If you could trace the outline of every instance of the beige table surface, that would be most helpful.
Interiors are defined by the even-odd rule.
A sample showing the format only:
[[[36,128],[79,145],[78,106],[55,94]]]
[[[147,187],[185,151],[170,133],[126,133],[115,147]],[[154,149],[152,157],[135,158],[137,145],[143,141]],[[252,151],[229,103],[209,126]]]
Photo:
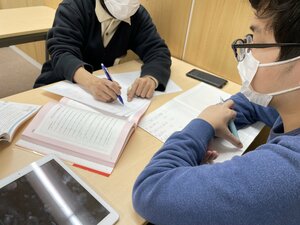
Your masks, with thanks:
[[[162,146],[161,142],[140,128],[138,128],[131,137],[118,162],[113,172],[109,178],[77,168],[69,166],[74,171],[89,185],[99,194],[119,213],[120,217],[118,225],[129,225],[144,224],[146,221],[137,214],[135,212],[132,205],[131,196],[133,184],[139,174],[149,161],[155,152]],[[22,168],[41,157],[31,152],[23,150],[14,144],[19,138],[22,131],[28,123],[27,121],[18,131],[14,138],[12,143],[8,143],[0,142],[0,179]],[[38,104],[44,104],[49,101],[58,100],[62,97],[49,93],[39,88],[1,99],[18,102]],[[171,77],[184,91],[198,84],[199,82],[185,76],[186,72],[196,67],[174,58],[172,59]],[[154,97],[152,102],[146,114],[151,112],[182,92],[168,94]],[[110,68],[111,73],[128,72],[140,69],[140,64],[136,61],[131,61],[126,63]],[[239,91],[240,86],[229,81],[228,84],[222,89],[227,92],[233,94]]]
[[[43,6],[36,6],[32,7],[26,7],[7,9],[0,9],[0,39],[14,37],[23,35],[27,35],[44,32],[46,34],[47,32],[52,26],[55,14],[55,10],[49,7]]]

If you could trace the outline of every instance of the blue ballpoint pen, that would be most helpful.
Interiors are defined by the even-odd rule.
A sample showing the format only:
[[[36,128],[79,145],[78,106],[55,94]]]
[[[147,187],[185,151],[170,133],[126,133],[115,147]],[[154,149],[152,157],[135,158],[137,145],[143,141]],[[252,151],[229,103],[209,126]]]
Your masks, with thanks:
[[[239,139],[239,137],[238,132],[233,120],[230,120],[228,124],[229,129],[233,135]],[[221,102],[225,102],[221,96],[220,98]]]
[[[109,73],[107,68],[105,67],[103,63],[101,63],[102,70],[103,70],[108,80],[113,81]],[[124,105],[123,99],[122,99],[121,95],[117,95],[117,97],[122,104]]]

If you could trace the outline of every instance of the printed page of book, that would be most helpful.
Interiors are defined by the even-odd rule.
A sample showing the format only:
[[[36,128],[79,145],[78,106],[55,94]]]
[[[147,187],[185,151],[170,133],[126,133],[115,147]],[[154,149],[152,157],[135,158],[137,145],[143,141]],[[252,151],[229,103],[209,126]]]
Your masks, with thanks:
[[[39,110],[40,106],[38,105],[26,104],[11,102],[0,101],[0,141],[2,140],[11,141],[14,134],[18,127],[37,112]]]
[[[231,96],[221,90],[201,82],[200,84],[176,97],[143,118],[139,124],[140,127],[164,143],[175,131],[181,131],[188,123],[199,115],[201,111],[205,109],[207,106],[219,103],[221,97],[226,100]],[[226,141],[221,139],[217,139],[213,141],[212,147],[220,152],[219,160],[223,161],[231,158],[235,155],[241,155],[246,150],[263,127],[263,123],[258,123],[248,127],[238,130],[239,136],[244,146],[242,149],[236,148]]]
[[[90,160],[105,161],[114,164],[123,148],[133,128],[133,124],[125,120],[115,117],[105,115],[98,112],[97,113],[66,106],[61,104],[51,102],[45,105],[25,130],[22,136],[23,139],[29,141],[55,149],[67,154],[79,156],[81,155]]]

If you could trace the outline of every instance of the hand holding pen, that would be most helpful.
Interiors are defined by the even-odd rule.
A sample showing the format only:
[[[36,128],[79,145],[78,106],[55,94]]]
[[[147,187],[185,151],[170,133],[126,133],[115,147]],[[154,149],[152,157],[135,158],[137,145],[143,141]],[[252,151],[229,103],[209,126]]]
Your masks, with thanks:
[[[234,123],[233,119],[231,119],[228,124],[228,126],[231,132],[235,137],[239,139],[239,137],[237,129]],[[225,102],[223,98],[221,97],[220,96],[221,103],[224,103]]]
[[[113,81],[109,73],[107,68],[105,67],[103,63],[101,63],[101,66],[108,80]],[[122,95],[117,95],[117,97],[122,104],[124,105],[124,102],[121,96]]]
[[[90,93],[96,100],[109,103],[115,101],[117,98],[117,94],[118,96],[121,92],[121,86],[115,81],[111,81],[107,79],[101,79],[96,76],[95,76],[88,71],[83,67],[81,67],[76,70],[73,80],[80,85]]]
[[[242,144],[238,137],[235,136],[231,131],[229,127],[229,121],[233,120],[233,119],[236,115],[236,113],[232,108],[234,104],[233,100],[229,100],[221,104],[212,105],[208,107],[201,112],[199,116],[199,118],[204,120],[210,124],[214,129],[215,133],[214,136],[222,138],[228,141],[237,147],[242,148]]]

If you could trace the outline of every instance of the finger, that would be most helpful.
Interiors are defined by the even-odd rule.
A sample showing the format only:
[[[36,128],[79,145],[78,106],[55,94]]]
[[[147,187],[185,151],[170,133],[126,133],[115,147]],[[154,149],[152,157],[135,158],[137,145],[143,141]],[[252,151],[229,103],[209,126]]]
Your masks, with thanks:
[[[106,85],[118,95],[122,94],[121,93],[121,86],[116,82],[114,81],[110,82],[112,81],[106,83]]]
[[[212,153],[211,159],[212,158],[211,160],[215,160],[219,155],[219,153],[217,151],[213,150]]]
[[[137,85],[138,85],[136,90],[135,93],[136,96],[141,96],[143,90],[145,85],[144,79],[143,78],[139,78],[137,81]]]
[[[117,94],[113,89],[112,90],[109,86],[105,85],[103,87],[103,95],[104,93],[106,97],[108,94],[109,98],[108,100],[107,98],[107,101],[111,99],[115,100],[117,98]]]
[[[146,92],[144,97],[149,98],[151,98],[152,97],[155,90],[156,85],[155,81],[148,77],[147,80],[148,78],[148,84],[147,82],[148,87],[147,92]]]
[[[144,86],[142,86],[143,88],[142,92],[140,96],[144,98],[146,97],[149,98],[152,97],[153,91],[154,90],[156,85],[154,81],[149,77],[143,77],[145,78],[140,78],[144,81],[139,84]],[[150,96],[148,97],[148,92]]]
[[[243,146],[243,145],[240,140],[231,133],[229,129],[227,129],[225,133],[225,134],[224,138],[235,146],[239,148],[242,148]]]
[[[150,88],[147,93],[146,97],[150,99],[150,97],[151,99],[153,95],[155,90],[155,87],[151,88]]]
[[[151,87],[149,83],[148,82],[146,83],[142,83],[143,87],[142,85],[142,91],[140,95],[140,97],[145,98],[146,97],[148,92]]]
[[[117,99],[117,96],[115,92],[110,89],[107,89],[107,91],[105,91],[106,97],[107,95],[109,99],[107,99],[107,101],[111,101],[112,100],[113,101]]]
[[[234,101],[230,99],[226,101],[223,103],[223,107],[224,106],[227,108],[231,108],[229,109],[233,108],[234,104]]]
[[[210,151],[208,155],[207,160],[208,163],[212,161],[213,159],[213,152]]]
[[[114,102],[116,99],[108,99],[110,100],[106,101],[108,103]]]
[[[231,119],[234,120],[237,114],[237,112],[233,110],[231,110]]]
[[[127,89],[127,95],[131,92],[132,86],[130,85]]]
[[[208,150],[206,153],[204,158],[202,162],[205,163],[207,163],[210,157],[211,152]]]
[[[114,92],[115,92],[115,94],[119,95],[121,94],[120,89],[121,91],[121,87],[117,82],[108,80],[106,79],[104,79],[104,85],[110,89]]]
[[[103,102],[112,102],[113,100],[110,96],[103,92],[100,93],[96,94],[98,95],[94,95],[95,99],[98,100],[102,101]]]
[[[131,87],[127,94],[127,100],[130,102],[133,98],[134,96],[138,85],[137,80],[136,80]]]

